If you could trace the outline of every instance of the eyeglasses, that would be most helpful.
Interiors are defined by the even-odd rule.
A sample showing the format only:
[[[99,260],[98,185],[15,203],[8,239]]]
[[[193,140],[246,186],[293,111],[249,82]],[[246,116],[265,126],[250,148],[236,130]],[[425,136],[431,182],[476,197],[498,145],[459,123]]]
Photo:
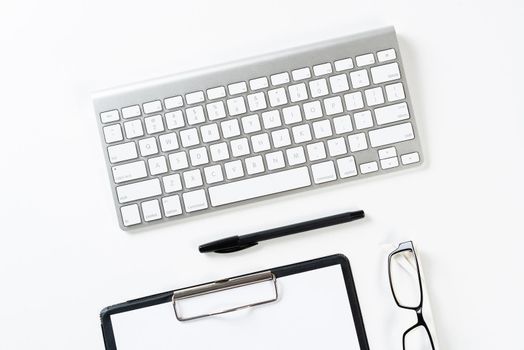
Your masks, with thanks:
[[[423,302],[423,294],[422,281],[418,261],[412,241],[408,241],[400,244],[389,256],[388,261],[388,266],[389,280],[393,296],[397,305],[401,308],[415,311],[417,315],[417,323],[405,331],[403,335],[403,350],[435,350],[434,342],[422,312]]]

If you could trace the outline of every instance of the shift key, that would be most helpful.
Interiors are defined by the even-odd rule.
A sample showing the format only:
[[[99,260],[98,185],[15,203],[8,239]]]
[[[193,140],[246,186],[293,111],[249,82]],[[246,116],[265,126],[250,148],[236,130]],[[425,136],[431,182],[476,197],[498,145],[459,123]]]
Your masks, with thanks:
[[[127,185],[121,186],[116,188],[117,192],[118,199],[120,203],[126,203],[141,199],[159,195],[162,193],[159,179],[153,179],[134,183]]]

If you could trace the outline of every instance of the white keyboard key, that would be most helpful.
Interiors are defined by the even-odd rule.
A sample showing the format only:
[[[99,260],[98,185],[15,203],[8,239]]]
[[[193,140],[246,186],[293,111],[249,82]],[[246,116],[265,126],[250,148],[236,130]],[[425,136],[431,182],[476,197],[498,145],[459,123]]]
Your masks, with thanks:
[[[100,113],[100,118],[102,123],[107,123],[116,121],[120,119],[118,110],[110,110],[112,111],[108,111]]]
[[[207,143],[215,141],[220,139],[220,133],[219,135],[218,125],[216,123],[205,125],[203,125],[200,129],[203,142]]]
[[[322,142],[318,142],[311,144],[307,145],[307,149],[308,157],[311,161],[315,161],[317,160],[326,158],[326,153],[324,145]]]
[[[324,99],[324,106],[327,116],[331,115],[338,114],[343,112],[343,108],[341,98],[338,96],[328,98]]]
[[[143,104],[143,109],[145,114],[149,114],[158,112],[162,111],[162,108],[161,101],[157,100],[149,102]]]
[[[330,121],[327,119],[315,122],[312,124],[315,137],[316,138],[318,139],[327,137],[332,136],[332,131]]]
[[[193,125],[205,122],[206,120],[204,113],[203,107],[201,106],[194,106],[196,107],[191,107],[186,109],[186,117],[189,125]]]
[[[344,95],[344,99],[346,104],[346,108],[349,112],[350,111],[362,108],[364,107],[364,103],[362,97],[361,91],[357,91],[359,92],[356,92]]]
[[[395,84],[387,85],[385,88],[388,101],[392,102],[404,99],[405,98],[405,94],[402,83],[397,83]]]
[[[215,144],[210,146],[210,151],[212,160],[216,162],[219,161],[224,160],[229,158],[229,151],[226,143],[224,141],[223,143]]]
[[[155,200],[152,200],[141,203],[142,210],[145,222],[146,221],[147,222],[156,220],[161,219],[162,215],[161,217],[160,207],[157,199],[153,199]]]
[[[336,180],[337,178],[333,161],[328,161],[320,163],[314,164],[311,167],[312,172],[314,181],[317,184],[319,184]]]
[[[398,63],[394,62],[389,64],[371,68],[371,72],[372,78],[374,84],[378,84],[389,81],[400,79],[400,72],[399,68]]]
[[[112,143],[117,142],[123,140],[123,136],[121,127],[118,123],[113,125],[107,126],[103,128],[104,138],[106,143]]]
[[[340,178],[345,178],[355,176],[357,175],[357,170],[354,158],[355,157],[352,156],[343,158],[337,160],[337,165],[339,172]]]
[[[396,143],[404,141],[414,139],[414,134],[413,129],[411,123],[407,123],[399,124],[394,126],[378,129],[373,130],[368,133],[372,147],[380,147],[389,144]]]
[[[182,111],[178,110],[179,111],[170,112],[165,114],[166,123],[167,127],[169,130],[181,128],[181,127],[185,126],[185,123]]]
[[[366,101],[368,106],[373,106],[384,103],[384,98],[382,90],[379,86],[375,88],[365,90]]]
[[[370,65],[375,63],[375,59],[372,53],[369,54],[361,55],[356,57],[356,63],[358,67],[360,67]]]
[[[171,97],[164,99],[164,104],[166,109],[170,109],[177,108],[183,106],[183,101],[182,96],[175,96]]]
[[[355,71],[350,73],[350,77],[353,88],[357,89],[363,87],[367,86],[370,84],[368,75],[367,70],[363,69],[364,70]]]
[[[354,67],[353,62],[351,58],[347,58],[339,60],[338,60],[334,62],[335,66],[335,69],[337,72],[351,69]]]
[[[309,82],[310,91],[313,98],[324,96],[328,94],[329,93],[326,79],[318,79]]]
[[[291,145],[291,141],[289,131],[288,129],[280,129],[282,130],[272,131],[271,135],[273,142],[274,148],[278,148],[287,146]]]
[[[294,147],[296,148],[291,148],[286,150],[286,154],[288,161],[289,165],[292,166],[305,163],[306,159],[305,157],[305,153],[303,147]]]
[[[360,164],[360,172],[363,174],[365,174],[378,171],[378,165],[376,161],[373,161],[371,162]]]
[[[405,154],[401,156],[402,164],[405,165],[416,163],[417,163],[420,161],[420,157],[418,153],[419,152],[412,152],[414,153]]]
[[[309,68],[307,67],[303,67],[305,68],[297,69],[292,71],[292,76],[294,81],[297,81],[310,78],[311,77],[311,73]]]
[[[346,74],[338,74],[340,75],[333,76],[329,78],[332,93],[337,93],[349,90],[349,85],[348,80]]]
[[[177,136],[175,133],[169,133],[161,135],[160,134],[159,138],[161,149],[163,152],[167,152],[178,149],[179,147]]]
[[[234,95],[244,93],[247,91],[247,84],[244,82],[239,82],[235,83],[228,85],[228,88],[230,95]]]
[[[253,152],[258,153],[258,152],[262,152],[270,149],[271,148],[268,134],[265,133],[261,134],[255,135],[251,137],[251,141],[253,149]]]
[[[186,188],[189,189],[201,186],[203,185],[203,182],[200,170],[199,169],[195,169],[193,170],[187,171],[183,173],[184,183]]]
[[[268,86],[268,81],[266,77],[261,77],[259,78],[253,79],[249,81],[250,89],[254,91],[261,89],[267,88],[269,85]]]
[[[277,89],[269,90],[268,93],[270,104],[273,107],[275,107],[286,104],[288,103],[286,94],[284,88],[279,88]]]
[[[367,111],[358,112],[354,113],[353,118],[354,116],[355,126],[357,130],[373,127],[373,121],[371,113],[369,110],[365,110]]]
[[[124,123],[124,127],[126,136],[129,140],[130,139],[143,136],[144,134],[142,123],[138,118],[137,120],[129,121]]]
[[[170,217],[182,214],[182,209],[180,201],[180,197],[177,195],[172,195],[174,196],[170,196],[162,198],[162,203],[164,210],[164,214],[166,217]]]
[[[394,157],[398,156],[397,155],[397,153],[395,147],[390,147],[388,148],[382,149],[378,151],[378,154],[380,159],[384,159]]]
[[[220,87],[210,88],[212,89],[207,89],[207,93],[208,99],[212,100],[225,97],[226,95],[225,88],[222,86],[218,86]]]
[[[164,127],[161,115],[156,115],[154,116],[148,117],[144,119],[145,124],[147,133],[149,134],[153,134],[158,133],[164,131]]]
[[[115,163],[124,161],[134,159],[138,157],[137,150],[134,142],[130,142],[113,146],[107,147],[110,162]]]
[[[246,111],[246,107],[244,99],[242,96],[234,98],[230,99],[227,100],[227,103],[228,109],[230,116],[234,116],[245,113]]]
[[[245,159],[246,170],[249,175],[252,175],[264,172],[265,168],[263,163],[262,156],[258,155],[259,156],[250,157]]]
[[[379,62],[383,62],[396,59],[396,53],[394,49],[393,48],[391,49],[385,50],[377,52],[377,57]]]
[[[224,180],[221,166],[219,164],[204,168],[204,173],[206,181],[209,184],[220,182]]]
[[[348,138],[349,145],[352,152],[355,152],[367,149],[368,147],[367,141],[366,137],[364,133],[359,133],[357,134],[349,135]]]
[[[267,107],[265,96],[266,95],[262,92],[258,92],[260,93],[251,94],[247,96],[248,100],[248,103],[250,111],[257,111],[263,109]]]
[[[207,209],[208,205],[206,195],[204,190],[200,189],[195,191],[189,192],[183,194],[183,198],[185,209],[188,213],[200,210]]]
[[[332,157],[338,156],[347,153],[347,149],[345,141],[343,137],[339,137],[339,138],[332,139],[327,141],[328,148],[329,154]]]
[[[242,138],[240,139],[232,140],[230,144],[233,156],[234,157],[238,157],[249,154],[251,152],[250,151],[247,138]]]
[[[269,170],[274,170],[279,169],[285,167],[285,163],[283,153],[282,151],[279,151],[275,152],[267,153],[265,156],[268,169]]]
[[[334,118],[333,117],[333,122],[336,134],[340,134],[347,133],[353,131],[353,129],[350,116],[349,115],[346,115]]]
[[[221,100],[217,102],[211,103],[206,105],[206,108],[208,116],[211,121],[224,118],[226,117],[226,113],[225,111],[224,104]]]
[[[272,86],[275,86],[288,83],[290,81],[289,79],[289,75],[287,72],[284,72],[276,74],[270,76]]]
[[[148,180],[134,183],[117,187],[116,190],[118,199],[120,203],[125,203],[150,197],[159,195],[162,193],[159,180],[157,178]]]
[[[145,157],[146,156],[152,155],[158,153],[158,148],[156,140],[153,136],[149,138],[139,140],[139,142],[140,154]]]
[[[390,169],[396,167],[398,167],[399,164],[398,159],[397,157],[392,157],[390,158],[382,159],[380,160],[381,166],[382,169],[387,170],[385,169]]]
[[[181,142],[184,148],[185,147],[190,147],[196,145],[198,145],[200,142],[197,129],[196,128],[192,128],[190,129],[182,130],[180,133]]]
[[[191,161],[191,165],[193,166],[197,166],[209,163],[209,161],[206,147],[198,147],[200,148],[191,149],[189,152],[189,157]]]
[[[120,208],[122,216],[123,224],[126,227],[134,225],[141,223],[141,220],[138,205],[136,204],[131,204],[133,205],[124,206]]]
[[[169,155],[169,160],[171,168],[171,169],[175,171],[183,169],[188,168],[189,165],[186,152],[181,151],[183,152],[178,152],[170,154]]]
[[[304,103],[303,106],[305,116],[306,120],[309,120],[319,118],[323,116],[322,110],[321,106],[320,101],[311,101],[313,102]]]
[[[157,156],[159,157],[155,157],[148,159],[148,164],[150,171],[151,175],[157,175],[165,173],[168,171],[166,159],[164,156]]]
[[[164,187],[164,190],[166,193],[170,193],[182,190],[182,187],[181,178],[180,174],[174,174],[163,177],[162,179]]]
[[[305,100],[308,98],[308,95],[305,83],[299,83],[301,84],[290,85],[288,88],[289,93],[291,102],[297,102]]]
[[[302,121],[302,117],[300,109],[301,108],[297,105],[289,107],[287,107],[282,109],[285,124],[287,125],[297,123]]]
[[[315,75],[316,76],[320,76],[332,73],[332,68],[330,63],[323,63],[325,64],[321,64],[313,66],[313,71]]]
[[[112,171],[114,182],[118,184],[127,181],[143,178],[147,176],[147,173],[144,161],[137,161],[131,163],[115,166],[112,167]]]
[[[254,114],[255,115],[250,115],[242,118],[241,120],[244,133],[248,134],[251,133],[256,132],[261,130],[261,127],[258,115]]]
[[[409,119],[409,113],[407,105],[405,102],[397,104],[379,108],[377,108],[374,110],[377,123],[379,125],[395,122],[407,119]]]
[[[209,188],[209,193],[211,204],[216,207],[217,206],[233,203],[249,199],[290,190],[305,187],[311,185],[308,168],[302,166],[301,168],[293,169],[238,181],[216,186]]]
[[[292,128],[293,138],[295,143],[301,143],[309,141],[312,139],[311,134],[310,128],[308,124],[304,124],[302,125],[296,126]]]
[[[263,124],[265,129],[270,129],[278,127],[280,127],[282,124],[280,116],[280,112],[277,110],[273,110],[266,112],[262,113]]]
[[[244,175],[244,171],[242,166],[242,162],[240,160],[237,160],[226,163],[225,164],[225,170],[227,179],[233,179],[237,178],[245,176]]]
[[[203,91],[198,91],[190,93],[189,93],[185,95],[186,100],[187,104],[192,104],[199,103],[204,101],[204,95]]]
[[[237,119],[231,119],[221,123],[221,127],[222,131],[224,137],[227,138],[235,137],[240,135],[240,127]]]
[[[125,119],[136,117],[140,116],[141,114],[140,108],[138,105],[134,105],[128,107],[122,108],[122,117]]]

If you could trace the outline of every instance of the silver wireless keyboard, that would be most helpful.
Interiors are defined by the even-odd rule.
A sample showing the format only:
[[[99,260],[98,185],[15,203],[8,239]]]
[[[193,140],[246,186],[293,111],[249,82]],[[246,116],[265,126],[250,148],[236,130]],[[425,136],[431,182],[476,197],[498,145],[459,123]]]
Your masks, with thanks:
[[[125,230],[216,210],[263,197],[386,173],[421,164],[422,155],[404,71],[394,28],[390,27],[249,59],[229,64],[101,92],[94,96],[94,104],[120,227]]]

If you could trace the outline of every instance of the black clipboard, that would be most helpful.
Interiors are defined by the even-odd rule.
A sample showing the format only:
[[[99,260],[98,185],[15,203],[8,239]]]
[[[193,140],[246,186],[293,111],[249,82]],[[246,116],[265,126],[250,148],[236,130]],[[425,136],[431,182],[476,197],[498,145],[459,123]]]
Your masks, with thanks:
[[[292,264],[211,282],[148,296],[104,308],[100,313],[102,331],[106,350],[127,350],[125,349],[118,349],[113,328],[112,318],[120,314],[168,303],[172,303],[173,309],[173,319],[178,319],[177,322],[195,322],[191,320],[226,313],[273,302],[278,299],[277,280],[281,278],[339,265],[351,311],[360,350],[369,350],[369,347],[349,261],[345,255],[338,254]],[[270,298],[247,305],[243,305],[205,314],[188,316],[182,315],[177,304],[189,298],[252,285],[263,282],[275,284],[275,298]]]

